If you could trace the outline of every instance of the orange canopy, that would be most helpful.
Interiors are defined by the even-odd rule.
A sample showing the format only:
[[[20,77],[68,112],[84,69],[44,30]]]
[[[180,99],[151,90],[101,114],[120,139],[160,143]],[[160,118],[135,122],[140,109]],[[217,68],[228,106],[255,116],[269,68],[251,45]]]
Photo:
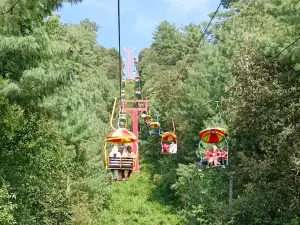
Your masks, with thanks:
[[[125,128],[120,128],[112,132],[106,137],[105,141],[108,142],[116,144],[123,144],[127,143],[136,142],[137,141],[137,137],[131,132]]]
[[[200,132],[199,136],[201,140],[207,143],[217,143],[223,141],[223,140],[227,135],[226,131],[224,129],[220,128],[209,128]]]
[[[158,122],[151,122],[150,124],[150,128],[155,129],[159,128],[160,127],[160,123]]]
[[[146,122],[146,120],[151,120],[152,117],[150,115],[147,115],[143,116],[143,118]]]
[[[167,141],[176,141],[177,138],[175,134],[170,132],[166,132],[161,135],[162,139],[162,140]]]

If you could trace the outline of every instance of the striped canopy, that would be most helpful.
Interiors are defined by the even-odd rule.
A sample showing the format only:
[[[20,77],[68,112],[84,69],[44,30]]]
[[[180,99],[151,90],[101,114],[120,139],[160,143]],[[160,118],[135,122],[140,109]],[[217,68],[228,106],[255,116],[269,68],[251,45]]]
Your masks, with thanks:
[[[199,136],[202,141],[208,143],[218,143],[222,141],[227,135],[226,131],[222,128],[209,128],[200,132]]]
[[[137,141],[137,137],[131,132],[125,128],[120,128],[112,132],[106,137],[105,141],[108,142],[116,144],[123,144],[127,143],[136,142]]]
[[[158,122],[151,122],[150,124],[150,128],[155,129],[159,128],[160,127],[160,123]]]
[[[170,132],[166,132],[161,135],[162,139],[162,140],[167,141],[176,141],[177,138],[175,134]]]

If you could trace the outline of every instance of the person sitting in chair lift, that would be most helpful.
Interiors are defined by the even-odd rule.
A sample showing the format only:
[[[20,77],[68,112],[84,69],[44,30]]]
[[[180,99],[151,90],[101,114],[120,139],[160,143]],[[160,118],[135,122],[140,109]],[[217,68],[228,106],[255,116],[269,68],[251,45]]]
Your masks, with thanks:
[[[172,154],[176,154],[177,152],[177,144],[174,143],[176,142],[172,142],[170,145],[170,153]]]
[[[222,153],[221,151],[221,155],[222,159],[221,157],[222,161],[222,167],[225,168],[225,166],[227,163],[228,158],[228,154],[226,148],[223,148]]]
[[[135,159],[136,157],[136,156],[132,151],[132,147],[131,146],[127,146],[127,156],[125,157],[127,157]],[[128,180],[129,179],[132,172],[132,170],[128,170],[127,177],[124,179]]]
[[[109,155],[109,157],[115,157],[113,158],[120,157],[121,157],[121,155],[119,151],[118,152],[118,147],[116,146],[114,146],[111,151]],[[112,168],[111,172],[113,180],[116,181],[117,179],[115,174],[115,170],[113,169]],[[120,175],[120,171],[118,170],[119,175]],[[120,180],[120,177],[119,178]]]
[[[168,144],[163,144],[163,152],[169,153],[170,147]]]
[[[213,145],[211,152],[212,152],[212,156],[209,161],[211,164],[213,161],[214,166],[216,166],[220,164],[218,161],[219,155],[220,153],[216,145]]]

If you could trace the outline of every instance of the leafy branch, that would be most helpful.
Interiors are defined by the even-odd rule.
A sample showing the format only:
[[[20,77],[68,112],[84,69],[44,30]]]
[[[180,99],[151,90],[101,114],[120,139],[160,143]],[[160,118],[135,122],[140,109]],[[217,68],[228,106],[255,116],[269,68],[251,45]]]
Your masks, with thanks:
[[[6,11],[1,13],[0,16],[4,15],[12,11],[17,5],[20,1],[21,0],[16,0],[16,2]]]

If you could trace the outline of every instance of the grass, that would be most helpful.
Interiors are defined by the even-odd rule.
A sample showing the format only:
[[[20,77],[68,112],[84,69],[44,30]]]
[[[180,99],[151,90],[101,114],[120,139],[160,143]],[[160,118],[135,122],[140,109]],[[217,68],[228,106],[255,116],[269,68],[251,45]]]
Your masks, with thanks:
[[[146,171],[142,171],[138,174],[133,174],[129,181],[119,182],[115,182],[113,186],[115,188],[108,208],[102,215],[101,224],[110,225],[174,225],[179,224],[180,217],[173,212],[171,207],[162,204],[156,201],[150,200],[154,185],[150,178],[150,175]]]

